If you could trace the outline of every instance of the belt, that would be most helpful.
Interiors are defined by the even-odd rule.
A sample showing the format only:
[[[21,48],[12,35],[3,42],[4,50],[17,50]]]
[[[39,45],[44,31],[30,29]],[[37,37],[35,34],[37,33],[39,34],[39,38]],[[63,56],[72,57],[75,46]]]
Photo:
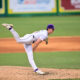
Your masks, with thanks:
[[[35,36],[33,34],[33,38],[34,40]],[[33,44],[34,43],[36,42],[33,40]]]

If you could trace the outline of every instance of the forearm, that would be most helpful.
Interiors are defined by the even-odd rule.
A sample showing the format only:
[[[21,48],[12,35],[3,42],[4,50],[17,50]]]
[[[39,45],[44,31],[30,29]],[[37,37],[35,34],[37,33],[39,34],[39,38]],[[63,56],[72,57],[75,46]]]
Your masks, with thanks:
[[[35,43],[33,46],[33,51],[38,47],[37,43],[36,45]]]
[[[34,44],[33,47],[33,52],[35,50],[42,41],[43,40],[38,39]]]

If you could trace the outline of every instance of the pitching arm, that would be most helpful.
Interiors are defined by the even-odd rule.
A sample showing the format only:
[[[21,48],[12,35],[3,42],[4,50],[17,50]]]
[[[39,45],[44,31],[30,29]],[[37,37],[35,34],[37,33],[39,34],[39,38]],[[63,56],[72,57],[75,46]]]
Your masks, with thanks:
[[[42,41],[43,40],[39,39],[34,43],[33,48],[33,52],[35,50]]]

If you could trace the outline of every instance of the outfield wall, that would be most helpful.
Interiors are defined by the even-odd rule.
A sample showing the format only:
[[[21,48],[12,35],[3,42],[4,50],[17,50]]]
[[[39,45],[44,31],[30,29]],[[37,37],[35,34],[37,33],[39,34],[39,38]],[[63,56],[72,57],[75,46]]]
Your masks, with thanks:
[[[5,12],[6,14],[5,9],[5,0],[0,0],[0,14],[1,16],[5,16]]]
[[[59,0],[58,3],[58,14],[61,15],[69,15],[76,14],[74,15],[79,14],[80,14],[80,0]]]
[[[76,15],[79,14],[80,16],[80,0],[0,0],[0,16],[38,16],[53,15],[74,15],[72,14]]]

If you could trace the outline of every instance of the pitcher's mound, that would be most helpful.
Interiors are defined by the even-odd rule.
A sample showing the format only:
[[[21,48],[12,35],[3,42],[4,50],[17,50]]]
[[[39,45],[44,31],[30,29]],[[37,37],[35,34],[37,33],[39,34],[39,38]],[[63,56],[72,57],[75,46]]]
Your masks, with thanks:
[[[0,66],[0,80],[42,80],[57,79],[66,79],[75,78],[79,78],[80,80],[80,69],[52,69],[48,68],[50,69],[46,68],[39,68],[43,71],[48,72],[50,73],[46,75],[38,75],[34,72],[33,72],[32,68],[28,67],[20,67],[16,66],[18,67],[14,66]]]

